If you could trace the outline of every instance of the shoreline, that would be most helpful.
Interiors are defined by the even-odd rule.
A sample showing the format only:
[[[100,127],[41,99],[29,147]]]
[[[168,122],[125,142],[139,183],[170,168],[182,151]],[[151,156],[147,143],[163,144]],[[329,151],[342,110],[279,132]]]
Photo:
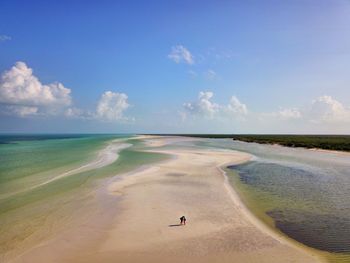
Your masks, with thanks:
[[[94,259],[101,258],[107,262],[116,255],[125,262],[140,262],[141,257],[143,262],[177,262],[168,257],[175,254],[177,258],[187,262],[198,260],[202,262],[228,262],[234,260],[242,260],[246,257],[250,258],[250,262],[279,262],[283,257],[287,263],[296,260],[307,262],[322,262],[318,255],[314,255],[305,249],[289,242],[285,237],[274,232],[266,226],[248,210],[228,180],[225,171],[221,168],[227,164],[247,162],[251,155],[236,151],[190,150],[172,150],[152,149],[148,151],[172,155],[174,157],[165,162],[152,165],[143,171],[135,172],[123,179],[112,184],[109,189],[122,198],[122,209],[126,218],[137,221],[135,223],[123,224],[123,217],[117,220],[107,240],[102,244],[97,252],[99,256]],[[198,199],[196,195],[200,195],[208,207],[203,209],[219,211],[222,204],[213,202],[204,195],[199,190],[207,180],[217,185],[218,189],[212,190],[216,193],[212,198],[223,198],[226,216],[217,213],[218,220],[232,223],[221,226],[213,222],[204,228],[192,225],[196,230],[189,230],[184,237],[180,237],[167,229],[151,223],[146,223],[136,217],[140,214],[147,221],[149,210],[146,204],[148,199],[153,200],[155,194],[150,190],[145,190],[149,187],[157,189],[163,194],[156,193],[157,200],[168,199],[174,200],[159,187],[159,183],[173,192],[175,186],[166,184],[169,180],[174,184],[180,184],[179,179],[185,181],[188,174],[182,172],[188,170],[192,173],[197,173],[201,167],[212,170],[216,170],[219,178],[209,173],[201,176],[206,178],[195,178],[196,174],[186,182],[181,183],[182,187],[191,189],[191,198]],[[196,254],[198,248],[193,247],[195,256],[186,255],[187,249],[178,244],[179,240],[191,247],[190,239],[195,239],[199,246],[210,242],[210,236],[215,239],[220,237],[223,246],[231,247],[234,250],[205,252],[201,251]],[[199,214],[208,212],[187,203],[183,206],[191,207],[191,218],[199,216],[193,211],[200,210]],[[157,218],[164,218],[163,213],[170,213],[162,206],[162,212],[151,210]],[[161,237],[138,226],[144,224],[156,232],[160,231]],[[167,138],[153,138],[153,140],[162,140],[161,144],[157,142],[150,145],[154,147],[167,145],[163,140]],[[198,163],[199,168],[185,166],[190,158],[192,163]],[[179,245],[181,249],[170,249],[162,246],[169,243],[176,247]],[[229,241],[235,240],[234,233],[240,236],[244,241]],[[235,251],[237,246],[248,246],[242,251]],[[144,236],[148,237],[150,245],[141,241]],[[228,237],[222,232],[225,228],[227,232],[232,232],[232,236]],[[176,180],[166,178],[171,172]],[[200,224],[209,219],[202,219],[196,223]],[[207,260],[201,253],[209,253]],[[211,167],[212,160],[216,160],[215,166]],[[140,206],[140,202],[145,202],[144,206]],[[118,236],[130,236],[122,239]],[[151,202],[155,206],[162,205]],[[184,191],[176,187],[177,191]],[[203,167],[202,162],[207,165]],[[124,229],[129,228],[131,232]],[[265,252],[261,254],[260,249]],[[247,237],[247,232],[251,233]],[[163,247],[161,251],[157,249]]]
[[[299,149],[311,151],[327,153],[332,154],[349,156],[350,155],[350,151],[333,150],[329,149],[317,148],[312,147],[294,146],[287,146],[282,144],[276,143],[268,143],[254,142],[256,141],[249,142],[241,140],[235,139],[237,140],[232,140],[235,141],[242,142],[251,144],[252,143],[258,144],[261,145],[275,146],[280,147],[292,149]]]
[[[223,168],[227,168],[227,165],[233,165],[231,163],[218,167],[225,178],[225,186],[227,186],[227,190],[232,198],[233,202],[237,202],[237,203],[242,209],[248,219],[256,226],[262,231],[271,236],[272,236],[280,242],[294,247],[294,248],[308,253],[319,260],[319,262],[329,262],[323,257],[325,256],[320,255],[322,252],[307,246],[289,237],[277,228],[269,226],[258,217],[254,213],[251,209],[249,209],[238,192],[239,192],[234,184],[230,182],[227,173]]]
[[[203,139],[228,139],[234,141],[249,143],[254,143],[258,144],[265,145],[279,146],[289,148],[298,148],[310,150],[320,151],[332,153],[341,153],[350,154],[350,150],[339,150],[335,149],[323,148],[294,145],[286,145],[281,142],[272,142],[274,141],[269,142],[253,140],[247,140],[235,138],[233,134],[198,134],[154,134],[146,135],[148,134],[138,135],[144,137],[148,136],[161,137],[176,137],[176,136],[180,137],[198,139],[202,138]],[[288,134],[278,134],[273,136],[303,136],[309,137],[316,136],[327,137],[325,136],[334,137],[342,137],[347,136],[350,140],[350,135],[305,135],[299,134],[301,135],[295,134],[290,135]],[[272,136],[272,135],[268,134],[268,135],[264,134],[258,136]],[[249,137],[253,135],[248,134]]]
[[[220,172],[224,178],[224,185],[233,203],[235,203],[243,212],[250,222],[262,231],[278,240],[279,242],[290,245],[299,250],[306,252],[317,259],[320,262],[328,262],[323,255],[320,255],[322,252],[307,246],[289,237],[278,229],[276,228],[272,228],[259,219],[246,205],[243,201],[233,183],[230,183],[227,172],[224,169],[231,165],[237,165],[245,163],[251,161],[255,156],[248,153],[235,150],[231,150],[231,152],[235,152],[245,154],[250,156],[247,159],[239,162],[230,162],[218,165],[216,167]],[[316,148],[294,147],[288,147],[289,148],[302,148],[308,150],[324,152],[336,154],[350,154],[350,152],[339,151],[331,150],[327,150]],[[155,135],[150,135],[150,137],[155,138],[162,138]],[[279,144],[270,144],[282,147],[287,147]],[[175,159],[176,155],[169,153],[166,154],[172,155]],[[147,135],[143,135],[142,138],[147,138]],[[190,137],[186,138],[192,138],[196,141],[196,138]],[[170,137],[178,137],[176,136],[167,136]],[[151,146],[155,145],[150,144]]]
[[[30,262],[39,258],[57,262],[115,262],[116,257],[121,262],[192,262],[196,260],[200,262],[218,262],[223,263],[235,261],[240,262],[323,262],[318,257],[290,242],[267,227],[247,208],[230,182],[223,167],[229,164],[246,162],[252,157],[248,154],[236,151],[224,151],[209,149],[183,148],[169,149],[161,147],[184,140],[180,138],[146,138],[140,138],[147,146],[146,151],[170,155],[168,159],[140,167],[127,173],[115,176],[104,182],[104,194],[109,193],[112,198],[99,209],[101,213],[111,205],[116,213],[107,225],[102,225],[96,230],[87,228],[90,234],[83,234],[83,240],[78,242],[74,235],[78,229],[53,240],[43,249],[36,249],[25,254],[15,262]],[[184,214],[188,219],[188,227],[177,227],[177,218]],[[68,250],[66,244],[61,243],[66,240],[72,240]],[[150,145],[146,142],[150,140],[155,140]]]

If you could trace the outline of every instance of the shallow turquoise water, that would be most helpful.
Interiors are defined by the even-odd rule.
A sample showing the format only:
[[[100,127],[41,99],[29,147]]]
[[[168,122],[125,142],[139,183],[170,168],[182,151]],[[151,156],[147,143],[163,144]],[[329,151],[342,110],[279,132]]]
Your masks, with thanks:
[[[40,135],[32,136],[0,136],[0,261],[5,261],[9,259],[11,253],[17,254],[41,241],[45,240],[51,236],[80,223],[83,220],[97,215],[102,206],[109,213],[115,210],[115,198],[108,193],[105,185],[111,177],[134,169],[146,164],[164,159],[164,155],[142,152],[143,147],[142,143],[131,136],[123,135]],[[56,180],[44,185],[40,184],[64,172],[81,166],[96,158],[98,152],[116,139],[123,140],[123,143],[132,144],[129,148],[122,150],[119,154],[119,158],[113,163],[103,167],[73,174]],[[111,203],[113,207],[104,207]]]
[[[41,135],[35,136],[0,136],[0,164],[0,196],[19,191],[32,185],[48,179],[60,172],[65,171],[89,161],[95,154],[99,150],[110,140],[115,137],[107,136],[101,136],[75,135],[72,137],[59,135],[55,136],[54,135],[46,136]]]

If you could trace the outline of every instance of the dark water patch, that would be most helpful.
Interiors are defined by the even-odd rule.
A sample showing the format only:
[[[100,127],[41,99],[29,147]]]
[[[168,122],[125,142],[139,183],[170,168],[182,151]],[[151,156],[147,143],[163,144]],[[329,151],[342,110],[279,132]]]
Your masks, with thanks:
[[[273,219],[275,226],[287,235],[295,240],[313,248],[339,254],[350,252],[350,216],[349,187],[348,172],[332,167],[320,169],[317,165],[313,166],[284,162],[272,162],[264,160],[258,160],[249,163],[228,167],[237,172],[239,181],[246,187],[248,195],[252,196],[253,207],[257,207],[261,210],[262,214],[266,215]]]
[[[348,221],[350,222],[350,155],[331,152],[312,151],[299,148],[289,148],[277,146],[216,139],[203,142],[201,146],[237,150],[249,153],[256,157],[252,162],[229,167],[233,172],[228,172],[231,181],[236,187],[244,202],[263,222],[272,227],[276,226],[289,236],[309,246],[336,253],[324,253],[328,262],[350,262],[349,246],[350,242],[350,227]]]
[[[309,212],[285,209],[283,210],[276,210],[268,211],[267,214],[274,219],[277,228],[290,237],[306,245],[317,249],[334,253],[346,253],[350,252],[350,222],[349,218],[331,214],[320,214]]]
[[[259,190],[270,194],[280,198],[290,199],[291,197],[295,201],[303,201],[307,200],[320,202],[325,198],[321,193],[327,192],[327,186],[321,181],[323,180],[315,171],[311,171],[298,167],[287,166],[275,163],[253,161],[246,164],[231,166],[227,168],[237,171],[241,182]]]

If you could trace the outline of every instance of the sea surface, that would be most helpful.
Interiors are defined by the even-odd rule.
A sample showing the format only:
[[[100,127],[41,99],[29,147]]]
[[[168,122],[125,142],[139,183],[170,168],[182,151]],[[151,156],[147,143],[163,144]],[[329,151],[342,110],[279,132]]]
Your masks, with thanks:
[[[44,243],[52,237],[70,229],[76,229],[79,225],[95,223],[91,228],[107,223],[112,213],[118,213],[114,207],[117,198],[108,193],[106,185],[114,176],[129,171],[146,164],[164,159],[164,155],[144,152],[142,143],[129,135],[68,135],[0,135],[0,262],[5,262],[25,252],[40,243]],[[106,166],[88,170],[80,169],[98,158],[101,151],[110,145],[120,145],[119,144],[130,145],[119,152],[119,158]]]
[[[298,148],[291,148],[274,145],[265,145],[235,141],[227,139],[211,139],[198,144],[202,146],[243,151],[253,155],[253,159],[247,163],[228,167],[227,171],[233,184],[237,186],[240,195],[249,208],[262,220],[269,225],[276,228],[289,237],[307,246],[319,250],[330,262],[350,262],[350,153],[334,153],[322,151],[316,151]]]

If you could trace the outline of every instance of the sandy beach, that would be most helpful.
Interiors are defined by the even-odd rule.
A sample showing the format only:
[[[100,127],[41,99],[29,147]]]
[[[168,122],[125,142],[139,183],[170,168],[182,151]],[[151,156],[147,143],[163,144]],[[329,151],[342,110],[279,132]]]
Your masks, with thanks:
[[[150,151],[171,155],[169,160],[142,168],[127,174],[116,176],[106,188],[111,195],[120,197],[116,205],[119,211],[108,227],[99,229],[100,235],[96,235],[90,230],[91,238],[86,234],[81,240],[91,240],[82,246],[77,238],[67,246],[64,241],[70,242],[70,238],[61,238],[60,242],[52,242],[23,255],[17,262],[30,262],[34,260],[46,258],[50,262],[239,262],[320,262],[320,259],[309,251],[298,246],[272,231],[255,218],[245,207],[229,183],[221,167],[225,165],[242,163],[249,160],[252,156],[240,152],[176,147],[170,148],[161,148],[176,142],[187,141],[192,139],[177,137],[140,137],[145,141]],[[187,218],[186,226],[179,225],[179,219],[184,214]],[[66,247],[66,249],[61,249],[56,245]]]
[[[112,228],[96,252],[79,258],[79,262],[191,262],[195,261],[200,262],[319,262],[318,258],[291,244],[274,234],[258,222],[241,203],[239,199],[227,182],[220,167],[226,164],[241,163],[250,159],[249,155],[233,151],[187,150],[183,149],[169,150],[154,150],[153,151],[174,155],[173,159],[126,176],[109,186],[110,193],[123,196],[120,205],[122,212],[114,223]],[[189,140],[185,138],[153,138],[146,139],[147,144],[153,147],[163,146],[181,140]],[[186,226],[179,226],[179,218],[185,214],[188,220]]]

